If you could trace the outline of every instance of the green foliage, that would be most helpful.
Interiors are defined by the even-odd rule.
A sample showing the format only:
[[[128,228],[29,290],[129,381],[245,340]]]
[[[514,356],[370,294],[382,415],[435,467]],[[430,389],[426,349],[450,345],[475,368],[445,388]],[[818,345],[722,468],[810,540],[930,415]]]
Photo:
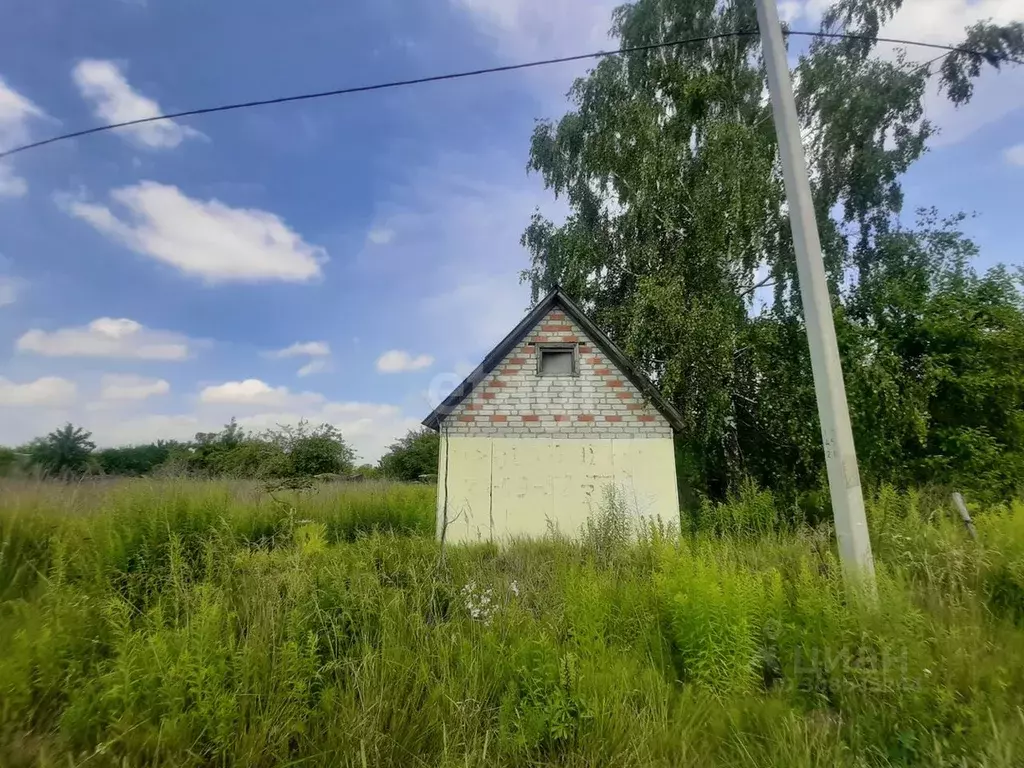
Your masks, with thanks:
[[[533,258],[524,276],[536,297],[558,283],[592,312],[599,325],[647,371],[685,419],[677,459],[684,488],[722,500],[749,475],[790,501],[821,484],[823,454],[775,136],[757,36],[605,58],[569,91],[573,110],[556,122],[541,122],[534,131],[528,165],[569,205],[570,215],[562,227],[535,216],[522,237]],[[1011,492],[1021,469],[1019,367],[1024,357],[1021,295],[1004,270],[976,276],[966,264],[976,249],[958,230],[959,218],[943,221],[926,211],[917,229],[903,227],[901,177],[922,154],[934,130],[921,108],[932,69],[873,55],[873,41],[816,39],[799,58],[797,97],[829,282],[862,467],[870,480],[908,484],[944,480],[997,496]],[[757,28],[753,1],[640,0],[614,11],[612,32],[621,48],[642,47],[669,39]],[[943,56],[939,86],[956,105],[968,102],[972,81],[1001,55],[1024,53],[1023,26],[986,23],[968,29],[966,42],[985,54]],[[824,15],[822,31],[872,35],[903,6],[901,0],[841,0]]]
[[[142,476],[150,473],[166,461],[173,452],[182,450],[184,445],[175,441],[158,440],[154,443],[96,450],[95,458],[100,468],[105,474],[123,476]]]
[[[0,477],[7,476],[13,473],[20,463],[18,453],[13,449],[0,446]]]
[[[425,476],[436,476],[438,471],[439,433],[426,428],[411,430],[402,438],[389,446],[388,452],[381,458],[379,464],[380,470],[385,477],[402,481],[416,481]]]
[[[268,433],[270,440],[281,447],[288,458],[291,475],[301,477],[329,473],[342,473],[351,471],[354,466],[355,455],[353,450],[346,444],[340,431],[328,423],[312,428],[304,420],[296,426],[281,427],[276,433]]]
[[[354,467],[355,454],[338,429],[327,423],[312,428],[305,420],[294,426],[287,425],[259,434],[247,434],[233,419],[220,433],[198,433],[192,443],[180,446],[169,455],[168,469],[189,475],[208,477],[222,476],[239,478],[274,479],[284,478],[307,479],[320,475],[349,473]]]
[[[767,513],[768,498],[751,486],[715,512],[718,521],[754,521],[684,534],[631,532],[612,497],[579,540],[521,541],[508,546],[450,547],[442,568],[433,534],[433,486],[362,483],[269,500],[250,483],[140,480],[80,486],[4,481],[0,511],[0,761],[5,765],[280,765],[285,764],[493,766],[547,765],[872,766],[1017,766],[1024,756],[1024,505],[971,505],[981,542],[970,541],[942,498],[885,488],[867,504],[879,570],[880,607],[870,610],[844,590],[827,532],[762,521],[786,519],[786,508]]]
[[[91,433],[68,423],[47,435],[32,442],[28,449],[31,463],[51,475],[64,475],[81,474],[89,468],[95,444],[91,439]]]
[[[362,464],[354,469],[352,472],[353,477],[362,480],[373,480],[382,479],[386,477],[379,467],[368,464]]]

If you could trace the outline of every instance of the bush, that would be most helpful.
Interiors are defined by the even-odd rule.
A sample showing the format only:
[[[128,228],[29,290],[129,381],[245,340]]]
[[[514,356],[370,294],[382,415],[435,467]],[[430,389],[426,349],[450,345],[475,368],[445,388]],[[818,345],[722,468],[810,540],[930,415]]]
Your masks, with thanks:
[[[426,477],[435,477],[438,471],[439,453],[439,433],[427,428],[409,431],[407,435],[389,447],[388,452],[380,459],[379,466],[383,475],[391,479],[402,481],[416,481]]]

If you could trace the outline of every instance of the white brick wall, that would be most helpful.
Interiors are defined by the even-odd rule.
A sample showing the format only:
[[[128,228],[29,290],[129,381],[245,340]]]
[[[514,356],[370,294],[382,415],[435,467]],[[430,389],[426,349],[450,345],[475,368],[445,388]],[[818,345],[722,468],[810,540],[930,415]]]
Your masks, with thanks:
[[[622,437],[672,437],[672,429],[668,421],[560,309],[555,308],[506,356],[442,422],[441,430],[452,435],[506,437],[548,437],[592,439]],[[537,345],[545,343],[571,343],[576,345],[577,374],[570,376],[540,376],[537,372]]]

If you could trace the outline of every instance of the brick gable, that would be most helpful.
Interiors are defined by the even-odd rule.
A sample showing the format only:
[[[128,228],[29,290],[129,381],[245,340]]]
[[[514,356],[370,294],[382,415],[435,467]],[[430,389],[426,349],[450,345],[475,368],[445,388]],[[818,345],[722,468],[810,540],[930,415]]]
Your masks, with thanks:
[[[443,420],[441,430],[452,435],[507,437],[547,437],[593,439],[621,437],[672,438],[672,427],[666,419],[566,313],[556,306],[540,319],[526,335]],[[538,374],[538,346],[546,343],[575,344],[577,374],[569,376],[542,376]]]

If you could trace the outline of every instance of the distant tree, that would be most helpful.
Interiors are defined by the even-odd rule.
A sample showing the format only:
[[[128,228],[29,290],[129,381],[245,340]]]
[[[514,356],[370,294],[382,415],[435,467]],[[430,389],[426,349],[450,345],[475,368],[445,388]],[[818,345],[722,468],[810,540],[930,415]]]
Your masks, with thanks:
[[[305,477],[326,474],[345,474],[351,472],[355,464],[355,454],[336,427],[326,423],[313,427],[306,421],[257,434],[247,432],[233,419],[218,432],[199,432],[189,443],[165,442],[103,450],[97,454],[98,464],[107,474],[124,475],[146,474],[159,466],[169,472],[206,477],[230,477],[263,479]]]
[[[95,453],[95,458],[100,468],[106,475],[131,476],[139,476],[147,474],[166,462],[173,452],[184,445],[176,441],[159,440],[153,443],[102,449]]]
[[[18,453],[13,449],[5,447],[0,447],[0,476],[5,476],[12,473],[18,464]]]
[[[88,467],[95,445],[91,438],[91,433],[68,423],[45,436],[30,443],[29,451],[32,463],[53,474],[77,473],[84,472]]]
[[[345,441],[340,431],[332,425],[325,423],[313,428],[305,419],[294,426],[288,425],[280,427],[275,431],[268,431],[263,438],[280,446],[288,456],[291,476],[310,476],[323,474],[349,473],[355,466],[355,453]]]
[[[245,478],[269,478],[284,477],[292,475],[290,462],[286,453],[277,444],[251,435],[237,444],[226,446],[212,457],[211,468],[213,474],[227,476]]]
[[[364,480],[374,480],[380,478],[382,474],[379,468],[370,464],[362,464],[353,470],[352,475],[357,478]]]
[[[414,481],[425,475],[435,475],[438,469],[439,434],[427,428],[411,430],[402,438],[390,446],[387,453],[380,459],[379,467],[383,475],[391,479],[406,481]]]

